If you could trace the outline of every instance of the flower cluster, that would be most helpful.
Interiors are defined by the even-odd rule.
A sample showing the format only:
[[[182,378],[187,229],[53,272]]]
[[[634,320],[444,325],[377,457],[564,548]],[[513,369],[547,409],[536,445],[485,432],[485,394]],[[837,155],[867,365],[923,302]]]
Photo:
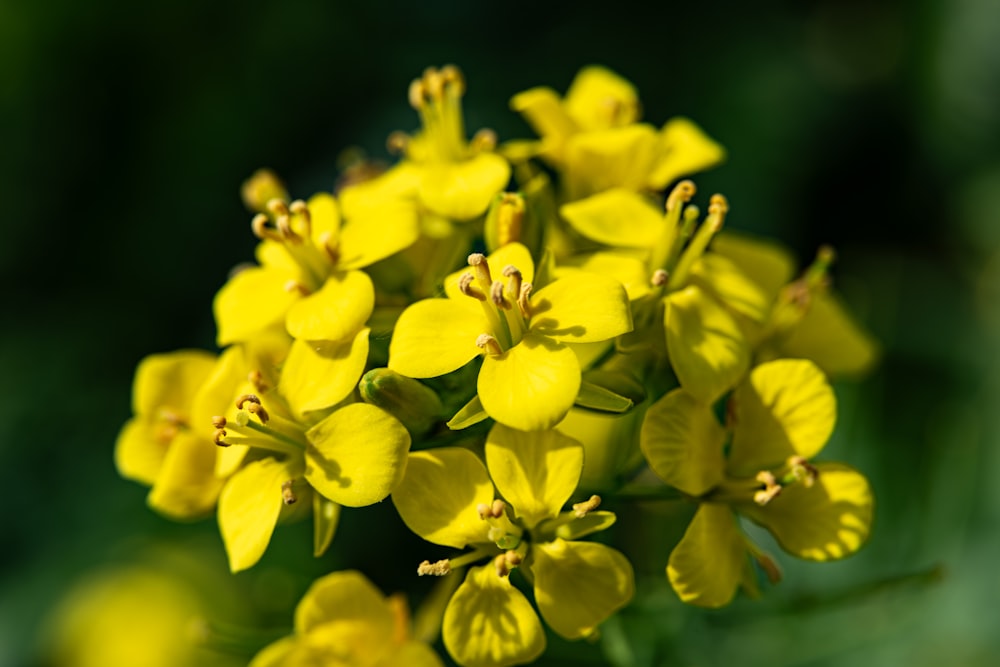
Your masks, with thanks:
[[[777,581],[777,564],[741,529],[741,517],[767,528],[785,552],[816,561],[853,554],[868,538],[873,498],[864,475],[843,464],[813,462],[834,430],[837,405],[827,377],[862,375],[878,356],[875,342],[851,318],[829,286],[833,251],[824,247],[802,274],[781,247],[724,229],[730,206],[722,195],[712,195],[703,214],[688,176],[721,163],[725,151],[689,119],[673,118],[660,127],[639,121],[641,105],[633,85],[603,67],[584,68],[564,96],[546,87],[523,91],[510,101],[539,137],[501,143],[489,129],[467,138],[461,105],[466,83],[452,66],[428,70],[410,86],[409,99],[423,123],[416,133],[389,136],[400,161],[390,168],[359,161],[338,177],[335,191],[293,201],[275,174],[260,170],[242,188],[258,240],[257,265],[238,269],[216,295],[214,309],[221,352],[181,351],[147,357],[135,373],[134,416],[119,435],[115,458],[121,475],[150,486],[149,505],[172,518],[191,519],[215,512],[233,573],[260,561],[281,522],[312,517],[316,557],[333,547],[341,511],[390,499],[407,527],[426,541],[456,551],[445,560],[399,560],[398,567],[442,578],[440,592],[427,596],[421,632],[412,633],[402,607],[354,571],[331,574],[317,581],[296,610],[294,634],[260,651],[253,666],[441,664],[431,647],[439,633],[451,658],[467,667],[527,664],[545,652],[547,628],[565,639],[595,637],[602,622],[629,603],[636,587],[633,565],[616,543],[616,512],[637,499],[679,499],[698,507],[679,545],[661,559],[681,601],[710,608],[727,604],[740,588],[757,595],[762,575]],[[664,484],[641,481],[648,470]]]

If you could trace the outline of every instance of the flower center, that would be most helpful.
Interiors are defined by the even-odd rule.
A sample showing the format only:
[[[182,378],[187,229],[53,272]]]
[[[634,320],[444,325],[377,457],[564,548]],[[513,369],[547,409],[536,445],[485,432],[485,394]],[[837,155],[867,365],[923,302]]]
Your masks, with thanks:
[[[490,329],[478,337],[476,344],[488,354],[498,355],[518,344],[527,332],[531,315],[530,298],[532,285],[523,281],[522,272],[513,265],[506,266],[501,273],[508,281],[493,280],[489,264],[484,255],[476,253],[469,256],[468,261],[472,271],[462,274],[459,279],[459,290],[466,296],[476,299],[480,303]]]
[[[251,225],[254,234],[263,241],[270,241],[281,245],[287,254],[299,268],[299,278],[289,280],[284,289],[306,296],[319,289],[334,270],[339,260],[339,241],[332,232],[325,232],[317,243],[312,237],[312,220],[308,205],[299,199],[289,205],[279,199],[271,199],[267,205],[268,213],[259,213],[253,219]]]
[[[289,411],[280,400],[269,401],[272,405],[272,410],[266,410],[257,394],[244,394],[235,401],[237,411],[234,419],[218,416],[213,417],[212,423],[215,428],[213,439],[217,445],[225,447],[236,445],[243,445],[270,453],[299,457],[303,456],[308,444],[304,429],[297,423],[287,417]],[[294,503],[294,495],[290,489],[287,495],[283,488],[283,496],[288,504]]]

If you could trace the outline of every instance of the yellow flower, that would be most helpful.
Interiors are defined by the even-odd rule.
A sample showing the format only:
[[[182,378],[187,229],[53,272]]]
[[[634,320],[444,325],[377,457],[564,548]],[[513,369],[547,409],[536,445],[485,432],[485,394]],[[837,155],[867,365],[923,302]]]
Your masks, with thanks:
[[[294,345],[279,382],[279,389],[240,396],[229,415],[213,417],[216,444],[239,451],[248,461],[228,480],[219,498],[218,521],[233,572],[251,567],[263,556],[278,520],[299,514],[298,507],[311,507],[314,520],[314,555],[322,555],[332,540],[342,506],[362,507],[385,499],[402,477],[411,438],[401,423],[380,408],[363,403],[348,403],[331,412],[326,409],[343,401],[356,385],[361,370],[329,376],[327,363],[303,363],[295,387],[301,397],[316,396],[314,405],[325,409],[300,413],[281,391],[288,368],[293,366]],[[357,335],[367,340],[367,328]],[[340,387],[332,394],[329,387]]]
[[[510,177],[510,168],[506,160],[492,151],[497,140],[491,131],[481,130],[470,142],[466,140],[461,100],[465,90],[465,83],[460,71],[455,66],[446,66],[439,70],[428,68],[421,78],[412,81],[409,91],[409,103],[419,112],[423,129],[413,137],[395,132],[389,139],[390,146],[405,153],[405,160],[381,176],[345,191],[344,196],[353,199],[354,195],[372,196],[414,197],[423,209],[435,215],[458,221],[474,218],[484,213],[495,195],[505,189]]]
[[[208,423],[201,423],[192,417],[199,412],[199,407],[213,404],[214,392],[205,386],[212,374],[225,363],[210,353],[192,349],[146,357],[137,368],[133,388],[133,417],[124,426],[118,437],[115,448],[115,462],[121,476],[152,486],[148,499],[149,506],[166,515],[182,519],[199,517],[208,513],[214,508],[222,483],[215,476],[216,454],[211,442],[212,431]]]
[[[518,243],[509,243],[487,257],[477,254],[469,256],[470,271],[450,276],[444,285],[448,298],[426,299],[410,306],[400,315],[390,346],[389,369],[414,378],[436,377],[457,369],[481,354],[484,358],[477,382],[478,396],[487,415],[504,424],[524,430],[549,428],[563,418],[575,401],[582,381],[579,361],[568,344],[603,341],[629,331],[632,327],[626,294],[618,281],[589,273],[555,281],[534,293],[531,285],[535,268],[527,248]],[[493,278],[500,268],[507,284]]]
[[[857,551],[868,538],[874,501],[865,476],[843,464],[808,462],[822,449],[833,430],[836,417],[835,396],[822,373],[811,361],[783,359],[760,365],[734,391],[730,404],[732,435],[726,452],[727,433],[717,422],[711,408],[682,389],[673,390],[648,409],[641,433],[641,446],[653,470],[667,483],[702,502],[690,526],[670,557],[667,574],[676,592],[684,602],[710,607],[727,605],[741,584],[753,588],[750,556],[770,564],[739,530],[735,512],[767,528],[786,552],[802,558],[820,561],[843,558]]]
[[[364,575],[356,571],[345,571],[330,574],[315,581],[297,606],[295,614],[295,634],[279,640],[260,651],[250,663],[250,667],[401,667],[442,667],[442,661],[427,645],[409,637],[410,629],[404,600],[394,597],[386,598]]]
[[[525,596],[508,581],[511,569],[521,569],[532,586],[539,613],[556,633],[571,640],[591,635],[602,621],[629,602],[634,592],[633,568],[621,553],[602,544],[578,541],[582,537],[609,527],[616,518],[611,512],[594,511],[601,500],[596,496],[566,512],[561,511],[577,487],[583,466],[583,448],[578,442],[554,430],[522,432],[497,423],[490,432],[485,447],[486,466],[466,448],[443,448],[411,453],[405,478],[392,496],[401,517],[412,530],[428,541],[457,548],[472,547],[473,551],[449,561],[421,564],[420,573],[443,575],[460,566],[491,557],[492,564],[472,568],[451,599],[444,614],[443,635],[446,648],[459,664],[469,667],[498,667],[533,661],[545,650],[545,638],[537,616]]]
[[[260,266],[247,268],[236,273],[217,294],[213,305],[218,329],[219,346],[248,340],[269,328],[284,326],[294,338],[308,340],[342,341],[354,337],[371,314],[376,296],[370,277],[358,270],[405,248],[417,240],[417,215],[412,205],[400,199],[380,200],[358,208],[358,214],[343,222],[336,198],[321,192],[307,202],[295,201],[290,206],[277,199],[270,200],[269,214],[259,213],[253,220],[253,231],[261,240],[256,253]]]
[[[512,98],[511,106],[522,115],[541,137],[540,155],[562,171],[569,200],[575,200],[616,186],[631,190],[662,189],[678,177],[715,166],[725,158],[724,150],[688,119],[676,118],[669,121],[658,131],[651,125],[639,123],[640,105],[634,86],[603,67],[592,66],[581,69],[563,100],[550,88],[541,87],[522,92]]]

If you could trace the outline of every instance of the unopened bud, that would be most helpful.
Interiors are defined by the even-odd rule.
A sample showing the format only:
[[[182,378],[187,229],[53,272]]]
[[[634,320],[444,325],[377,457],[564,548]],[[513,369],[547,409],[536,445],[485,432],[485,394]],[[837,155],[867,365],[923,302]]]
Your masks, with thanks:
[[[401,422],[414,437],[421,437],[430,431],[443,414],[443,406],[437,394],[423,383],[386,368],[376,368],[366,373],[358,384],[363,401],[384,409]]]
[[[284,185],[274,172],[268,169],[259,169],[241,184],[241,196],[244,204],[251,212],[265,212],[269,201],[275,199],[287,201],[289,197]]]

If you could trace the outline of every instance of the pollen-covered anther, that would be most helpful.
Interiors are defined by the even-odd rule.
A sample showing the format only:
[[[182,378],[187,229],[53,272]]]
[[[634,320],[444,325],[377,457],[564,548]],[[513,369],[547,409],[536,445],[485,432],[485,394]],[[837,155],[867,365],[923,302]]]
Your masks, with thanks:
[[[282,499],[285,505],[291,505],[297,502],[297,498],[293,490],[294,480],[287,480],[281,484],[281,491]]]
[[[296,244],[301,243],[303,239],[292,228],[291,221],[293,220],[289,214],[276,216],[275,224],[281,236],[282,240]]]
[[[511,568],[506,558],[506,554],[502,554],[495,557],[493,563],[498,577],[506,577],[510,574]]]
[[[479,335],[476,340],[476,345],[482,349],[488,354],[495,356],[501,355],[503,351],[495,337],[489,334],[484,333]]]
[[[493,282],[488,263],[487,258],[483,255],[479,253],[473,253],[468,256],[468,264],[471,267],[476,278],[483,287],[491,285]]]
[[[725,217],[728,212],[729,208],[727,199],[722,194],[716,194],[711,197],[708,210],[709,214],[709,219],[705,222],[710,225],[715,232],[721,229],[724,223]]]
[[[458,286],[461,293],[466,296],[472,297],[481,301],[486,301],[486,295],[474,285],[475,278],[471,272],[465,272],[458,278]]]
[[[489,518],[500,518],[504,514],[506,507],[506,503],[502,500],[496,499],[489,505],[483,503],[477,504],[477,511],[481,519],[485,520]]]
[[[386,138],[386,148],[391,154],[400,155],[405,154],[412,138],[407,133],[400,131],[394,131]]]
[[[417,572],[419,576],[443,576],[449,574],[451,570],[450,560],[444,559],[432,563],[425,559],[418,567]]]
[[[227,435],[227,431],[221,428],[219,428],[214,431],[213,436],[213,441],[217,446],[226,447],[230,446],[229,443],[225,442],[224,439]]]
[[[789,458],[788,463],[790,470],[790,475],[796,480],[804,484],[805,488],[811,488],[819,476],[819,470],[803,457],[799,456],[794,456]]]
[[[286,216],[290,214],[289,206],[281,199],[277,198],[273,198],[267,202],[266,207],[275,217]]]
[[[251,220],[251,228],[255,236],[262,240],[270,240],[280,242],[284,241],[282,237],[275,229],[270,226],[270,219],[265,213],[259,213]]]
[[[504,276],[508,278],[508,283],[507,294],[511,299],[516,301],[519,297],[523,282],[522,272],[513,265],[507,265],[502,272]]]
[[[657,269],[653,274],[650,281],[652,286],[657,287],[663,286],[667,283],[669,276],[668,272],[662,269]]]
[[[269,388],[262,372],[256,369],[248,372],[248,382],[258,391],[262,393],[266,391]]]
[[[522,315],[526,320],[530,319],[532,313],[529,300],[532,289],[532,283],[522,283],[517,302],[520,311]]]
[[[339,245],[336,241],[334,234],[329,231],[321,233],[318,239],[321,247],[333,264],[338,264],[340,257],[340,250]]]
[[[258,403],[250,403],[246,409],[252,414],[255,414],[260,420],[262,424],[266,424],[269,421],[270,417],[268,413],[263,406]]]
[[[223,416],[216,415],[212,417],[212,424],[214,428],[219,429],[224,429],[227,424],[227,419]]]
[[[236,399],[235,404],[238,409],[243,409],[244,404],[248,402],[256,404],[261,404],[260,398],[253,394],[243,394]]]
[[[306,202],[302,200],[294,200],[289,206],[291,213],[300,216],[304,227],[303,230],[303,235],[307,237],[311,235],[312,225],[311,213]]]
[[[504,296],[504,286],[502,282],[498,281],[493,281],[490,292],[490,299],[496,306],[505,310],[509,310],[512,306],[511,302]]]
[[[782,487],[772,473],[768,471],[760,471],[755,479],[765,485],[765,488],[756,492],[753,499],[756,504],[763,506],[767,504],[781,493]]]
[[[696,192],[696,187],[692,180],[683,180],[675,186],[667,198],[665,208],[668,213],[680,205],[689,202]]]
[[[576,503],[572,506],[574,515],[578,518],[583,518],[590,512],[594,511],[601,505],[601,498],[597,495],[592,495],[587,501]]]
[[[518,551],[512,550],[508,550],[503,555],[507,566],[511,569],[518,567],[523,561],[523,557]]]

